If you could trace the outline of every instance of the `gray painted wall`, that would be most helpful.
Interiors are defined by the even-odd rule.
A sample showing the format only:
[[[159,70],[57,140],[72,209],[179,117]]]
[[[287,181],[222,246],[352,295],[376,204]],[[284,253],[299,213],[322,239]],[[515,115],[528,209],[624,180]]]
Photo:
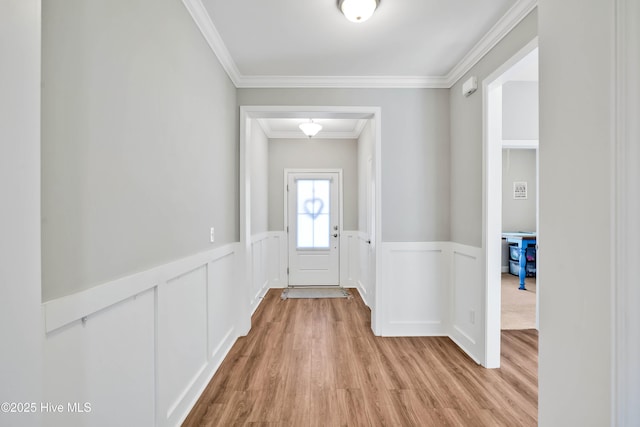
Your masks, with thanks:
[[[379,106],[382,110],[381,126],[382,130],[381,179],[382,237],[383,241],[447,241],[450,237],[449,167],[450,163],[449,134],[449,91],[445,89],[238,89],[238,105],[331,106]]]
[[[538,91],[538,82],[513,81],[505,83],[502,87],[503,102],[502,109],[502,114],[503,132],[502,136],[504,140],[537,140],[539,132]]]
[[[523,20],[480,61],[453,86],[449,93],[450,98],[451,136],[450,140],[451,164],[451,241],[477,247],[482,247],[482,202],[483,164],[482,81],[529,42],[537,36],[537,8]],[[477,92],[469,97],[463,97],[461,86],[470,76],[477,76],[480,88]]]
[[[42,400],[43,352],[43,327],[41,301],[40,266],[40,0],[9,0],[0,2],[0,40],[7,41],[0,44],[0,55],[2,62],[0,69],[0,162],[0,191],[2,207],[0,211],[0,335],[3,339],[0,354],[0,402],[38,402],[37,410]],[[0,413],[0,424],[22,427],[41,425],[41,414],[37,413]]]
[[[256,120],[251,120],[250,151],[251,159],[250,182],[251,204],[251,227],[250,234],[254,235],[268,231],[269,191],[269,141],[267,137],[259,124]]]
[[[284,194],[283,190],[284,180],[284,168],[306,168],[315,169],[328,168],[343,169],[343,229],[348,230],[357,230],[358,225],[357,206],[358,191],[357,184],[357,141],[349,139],[314,139],[271,139],[268,144],[269,170],[268,184],[269,188],[269,230],[274,231],[284,230]]]
[[[599,426],[612,425],[612,314],[611,310],[612,256],[612,197],[614,118],[615,102],[614,93],[615,70],[612,66],[614,41],[614,18],[616,3],[608,0],[565,0],[540,0],[539,50],[540,54],[540,243],[538,280],[545,289],[540,294],[539,377],[539,425],[544,426]]]
[[[502,179],[503,183],[502,200],[502,231],[536,231],[536,199],[537,195],[536,174],[536,150],[532,149],[503,149],[503,157],[502,166],[503,170]],[[528,199],[524,200],[513,198],[513,181],[523,181],[527,182]]]
[[[239,239],[238,162],[238,113],[236,107],[236,90],[180,1],[169,0],[59,1],[42,3],[43,28],[42,77],[42,211],[43,299],[47,300],[73,293],[116,278]],[[215,225],[217,239],[215,245],[209,243],[209,229]]]

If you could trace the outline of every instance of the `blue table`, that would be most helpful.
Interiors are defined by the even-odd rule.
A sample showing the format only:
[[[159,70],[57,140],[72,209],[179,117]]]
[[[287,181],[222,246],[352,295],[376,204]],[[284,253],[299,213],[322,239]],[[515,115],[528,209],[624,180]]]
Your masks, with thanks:
[[[520,283],[519,290],[526,290],[525,286],[526,268],[526,251],[527,247],[536,245],[536,233],[520,232],[516,232],[512,233],[503,233],[502,236],[508,243],[516,244],[519,249],[519,277]]]

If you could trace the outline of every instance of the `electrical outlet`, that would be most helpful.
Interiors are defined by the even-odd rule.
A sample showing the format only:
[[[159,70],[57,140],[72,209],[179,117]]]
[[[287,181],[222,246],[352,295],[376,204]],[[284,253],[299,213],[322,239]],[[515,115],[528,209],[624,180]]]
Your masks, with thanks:
[[[214,227],[211,227],[210,230],[210,242],[213,243],[214,243],[215,239]]]

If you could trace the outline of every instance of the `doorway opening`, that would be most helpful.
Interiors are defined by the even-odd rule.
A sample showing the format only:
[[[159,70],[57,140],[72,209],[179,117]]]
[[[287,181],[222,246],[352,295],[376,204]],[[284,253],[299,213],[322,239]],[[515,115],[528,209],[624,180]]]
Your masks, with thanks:
[[[358,121],[366,123],[363,132],[364,137],[358,138],[358,151],[357,180],[358,184],[357,203],[350,199],[344,200],[345,204],[355,203],[358,229],[342,235],[340,223],[330,236],[337,233],[342,249],[339,256],[350,253],[350,260],[358,260],[351,264],[340,262],[341,274],[345,271],[341,265],[351,265],[358,279],[358,290],[371,310],[371,329],[378,335],[380,313],[377,309],[378,281],[380,266],[378,248],[381,232],[380,198],[381,126],[381,107],[307,106],[240,106],[240,180],[239,184],[240,202],[240,252],[245,276],[241,278],[249,302],[241,308],[244,330],[249,331],[251,313],[257,306],[253,285],[255,270],[261,273],[265,268],[258,264],[257,270],[253,263],[253,238],[258,234],[264,235],[279,234],[272,240],[279,240],[280,254],[274,254],[273,248],[261,251],[280,259],[278,269],[286,271],[288,238],[284,234],[282,225],[272,229],[271,218],[277,218],[281,222],[283,215],[269,212],[269,229],[264,227],[264,218],[254,222],[251,217],[259,217],[261,207],[255,206],[255,202],[264,205],[267,198],[264,183],[252,176],[256,154],[260,155],[265,146],[264,132],[258,143],[253,139],[262,132],[256,132],[256,126],[261,127],[265,122],[303,120],[311,118],[315,121],[329,120]],[[307,207],[313,217],[321,204],[312,197]],[[327,165],[291,166],[319,168],[332,167]],[[366,149],[360,149],[360,143],[364,140]],[[283,204],[277,203],[268,206],[277,206],[282,209]],[[258,223],[262,228],[256,229],[253,223]],[[284,279],[278,287],[286,286]],[[304,255],[308,255],[312,251],[307,249]],[[308,144],[314,144],[315,136]],[[302,261],[310,261],[311,256]],[[277,136],[273,139],[288,137]]]
[[[485,252],[485,341],[486,345],[485,364],[486,368],[498,368],[500,364],[501,321],[502,311],[503,237],[505,237],[503,226],[503,150],[535,150],[535,179],[531,186],[538,188],[537,92],[538,70],[538,40],[535,38],[483,81],[484,160],[483,233],[483,248]],[[532,125],[511,118],[509,123],[503,122],[516,107],[512,105],[503,105],[507,100],[504,96],[507,82],[518,82],[517,87],[526,84],[535,83],[536,105],[535,129],[531,129]],[[538,195],[536,190],[535,199],[535,230],[512,230],[516,236],[512,241],[521,240],[517,246],[518,288],[526,288],[527,248],[530,244],[537,249],[538,243]],[[506,185],[513,185],[511,197],[523,199],[528,198],[528,182],[521,180],[513,180]],[[536,283],[535,306],[535,327],[538,328],[539,296],[540,283]],[[523,128],[531,130],[534,135],[526,135],[518,134]],[[535,267],[537,273],[539,254],[535,251]],[[522,100],[522,97],[516,96],[515,100]],[[525,228],[531,228],[531,223]]]

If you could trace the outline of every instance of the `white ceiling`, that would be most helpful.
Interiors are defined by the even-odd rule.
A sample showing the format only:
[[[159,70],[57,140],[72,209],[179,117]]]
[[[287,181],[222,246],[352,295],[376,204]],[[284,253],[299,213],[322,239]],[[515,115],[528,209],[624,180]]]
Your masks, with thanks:
[[[450,87],[461,77],[537,5],[537,0],[383,0],[370,20],[360,24],[349,22],[339,11],[336,0],[183,0],[206,39],[220,60],[236,87]],[[324,129],[314,138],[358,138],[367,120],[346,118],[314,118]],[[269,138],[305,138],[298,126],[305,118],[279,118],[267,117],[258,121]],[[519,77],[523,80],[534,79],[525,69]]]
[[[358,24],[350,22],[339,11],[336,0],[200,0],[183,0],[237,87],[449,87],[537,5],[537,0],[382,0],[371,20]]]
[[[323,126],[320,132],[313,138],[318,139],[357,139],[360,135],[367,121],[366,119],[336,118],[314,118],[314,122]],[[257,120],[267,137],[271,139],[296,138],[307,138],[299,128],[300,124],[308,121],[308,118],[261,118]]]

